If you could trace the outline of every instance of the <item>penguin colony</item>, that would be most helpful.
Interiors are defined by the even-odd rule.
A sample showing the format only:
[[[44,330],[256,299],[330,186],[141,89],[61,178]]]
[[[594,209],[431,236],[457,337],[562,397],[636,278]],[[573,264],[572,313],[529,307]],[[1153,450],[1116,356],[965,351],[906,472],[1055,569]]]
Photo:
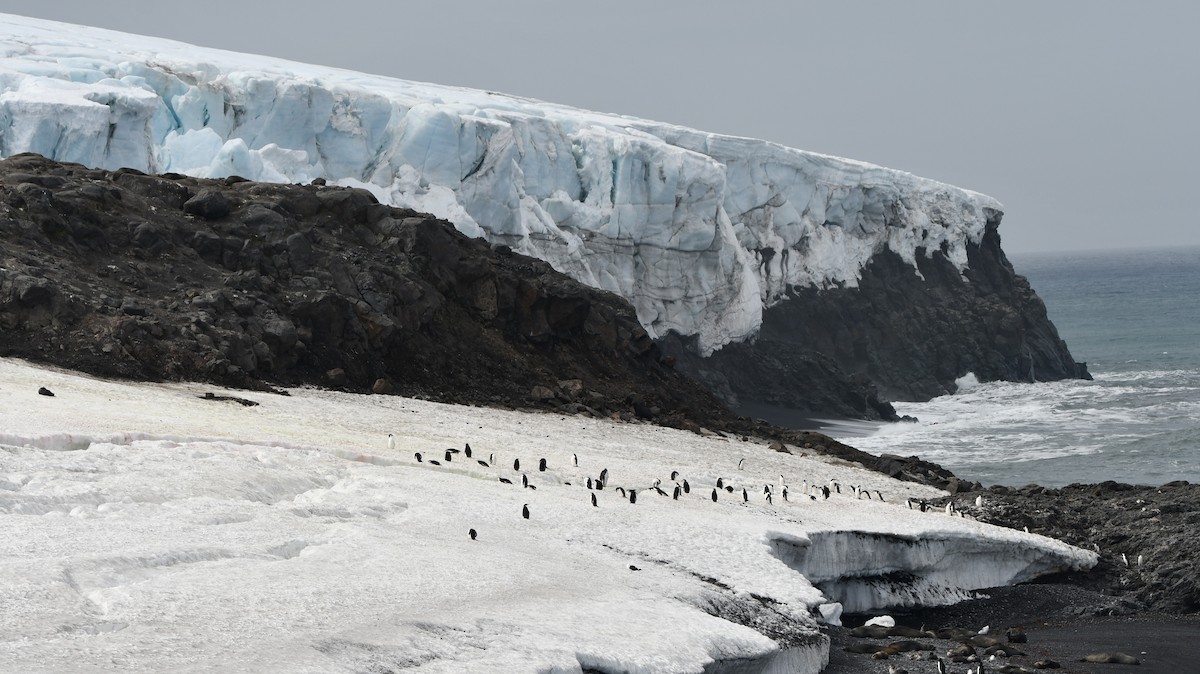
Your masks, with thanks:
[[[677,502],[691,493],[691,482],[678,470],[672,470],[667,480],[671,485],[670,492],[662,488],[664,480],[660,478],[640,487]],[[841,484],[832,478],[826,485],[803,481],[801,491],[810,501],[827,500],[842,493]],[[717,476],[712,482],[710,500],[717,504],[721,490],[733,495],[740,488],[742,506],[752,506],[749,489],[744,486],[735,487],[734,481],[723,476]],[[791,503],[790,487],[784,475],[780,473],[778,484],[766,483],[761,490],[763,502],[770,507],[776,506],[776,498],[780,496],[784,502]],[[601,507],[597,493],[609,486],[609,469],[603,468],[597,475],[585,475],[584,480],[592,507]],[[850,485],[849,489],[854,498],[887,501],[881,491],[865,489],[857,485]],[[466,443],[463,449],[449,448],[443,450],[443,463],[453,464],[456,453],[471,459],[473,454],[470,444]],[[619,485],[611,488],[632,505],[636,505],[639,487]],[[907,498],[904,504],[910,509],[919,509],[923,512],[933,509],[924,501],[915,502]],[[496,453],[489,453],[488,460],[476,459],[476,465],[486,469],[492,469],[496,460]],[[440,467],[442,462],[425,458],[421,451],[413,454],[416,462]],[[526,473],[521,473],[520,480],[522,488],[536,491],[537,487]],[[549,459],[542,457],[537,460],[539,474],[550,471]],[[520,513],[523,519],[532,519],[529,504],[524,504]],[[571,453],[571,468],[578,468],[581,462],[577,453]],[[497,480],[504,485],[514,485],[514,480],[499,474]],[[396,447],[395,436],[388,433],[387,445],[390,450]],[[512,470],[520,473],[521,459],[514,456]],[[746,458],[740,458],[735,465],[735,470],[745,470]],[[549,480],[551,484],[572,485],[569,481]],[[472,528],[469,532],[471,540],[477,540],[478,532]],[[946,509],[947,514],[958,514],[950,504]]]

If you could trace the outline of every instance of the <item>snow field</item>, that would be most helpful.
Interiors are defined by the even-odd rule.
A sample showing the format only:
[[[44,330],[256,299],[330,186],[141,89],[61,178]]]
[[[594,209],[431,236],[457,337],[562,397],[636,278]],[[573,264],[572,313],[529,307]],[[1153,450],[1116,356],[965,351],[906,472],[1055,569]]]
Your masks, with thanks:
[[[562,671],[697,672],[717,661],[776,657],[814,672],[827,657],[812,612],[830,599],[801,573],[806,564],[835,590],[849,576],[911,566],[914,573],[970,562],[949,579],[962,584],[1046,568],[1090,565],[1094,556],[1045,538],[904,508],[903,499],[934,496],[938,492],[823,459],[775,453],[761,444],[641,425],[302,389],[285,396],[240,391],[233,394],[261,402],[256,408],[200,399],[212,386],[117,383],[3,359],[0,363],[0,580],[0,661],[21,672],[151,672]],[[774,602],[771,616],[812,639],[789,655],[765,635],[702,609],[720,605],[758,606],[760,597]],[[882,491],[889,502],[801,499],[801,482],[823,483],[831,478]],[[928,560],[885,545],[871,562],[840,558],[843,549],[870,538],[905,538],[940,552]],[[675,502],[649,489],[656,478],[670,491],[672,469],[689,480],[692,493]],[[444,449],[469,443],[474,453],[438,467],[414,461],[413,451],[442,461]],[[791,488],[791,501],[765,504],[762,484],[778,484],[782,472]],[[606,467],[610,478],[593,509],[584,481]],[[945,572],[909,594],[943,600]],[[717,476],[738,488],[709,500]],[[636,505],[618,497],[616,486],[638,489]],[[522,489],[514,458],[537,489]],[[386,433],[397,434],[397,450],[386,449]],[[53,398],[36,395],[39,385],[56,392]],[[963,546],[986,555],[955,555]],[[479,466],[493,452],[495,466]]]

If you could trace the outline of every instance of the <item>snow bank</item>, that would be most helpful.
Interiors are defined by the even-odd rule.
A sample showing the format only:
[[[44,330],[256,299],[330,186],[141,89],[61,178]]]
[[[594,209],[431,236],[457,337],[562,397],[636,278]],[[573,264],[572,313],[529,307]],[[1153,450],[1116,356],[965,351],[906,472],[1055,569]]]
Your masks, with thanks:
[[[429,212],[454,222],[459,229],[543,259],[581,281],[628,297],[651,336],[694,335],[703,354],[756,333],[764,308],[785,299],[789,286],[856,284],[860,270],[873,255],[888,248],[912,263],[919,251],[943,249],[961,269],[966,265],[966,243],[979,241],[988,220],[998,218],[1001,205],[985,196],[890,169],[772,144],[487,92],[405,81],[16,16],[0,15],[0,157],[26,151],[94,166],[217,177],[234,174],[265,181],[303,182],[319,176],[372,190],[384,202]]]
[[[251,407],[204,399],[202,385],[116,383],[0,359],[0,599],[0,659],[14,671],[167,671],[346,672],[358,671],[485,672],[696,672],[778,667],[782,671],[817,672],[828,659],[828,640],[817,630],[817,612],[836,618],[835,600],[856,608],[958,596],[971,587],[1022,580],[1050,569],[1090,567],[1096,556],[1049,539],[903,507],[904,498],[930,498],[939,492],[827,460],[773,452],[763,445],[643,425],[445,405],[410,399],[297,389],[288,396],[238,391],[261,404]],[[888,502],[856,500],[847,494],[813,502],[802,486],[830,481],[882,491]],[[654,492],[655,479],[673,492],[672,470],[691,487],[678,501]],[[585,482],[608,469],[608,488],[589,492]],[[446,448],[464,449],[469,442],[474,455],[445,457]],[[617,486],[638,491],[635,505],[617,494]],[[711,500],[717,478],[735,487]],[[788,502],[781,499],[780,475],[791,491]],[[773,504],[762,497],[767,483],[776,491]],[[387,433],[395,433],[397,449],[387,449]],[[521,488],[523,474],[536,489]]]

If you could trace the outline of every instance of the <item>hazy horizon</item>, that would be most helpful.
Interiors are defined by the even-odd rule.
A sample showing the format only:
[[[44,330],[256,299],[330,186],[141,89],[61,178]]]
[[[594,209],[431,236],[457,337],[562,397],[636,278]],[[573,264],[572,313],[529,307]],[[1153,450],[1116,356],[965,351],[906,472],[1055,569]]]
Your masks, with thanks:
[[[1183,198],[1200,179],[1194,158],[1200,151],[1195,121],[1200,104],[1200,43],[1191,34],[1200,21],[1200,6],[1183,3],[1012,2],[1001,5],[967,2],[792,4],[781,0],[690,4],[689,11],[619,0],[598,9],[539,0],[493,3],[472,0],[445,6],[360,0],[340,3],[336,12],[299,10],[280,0],[252,3],[213,0],[181,19],[179,5],[146,5],[132,0],[41,2],[9,0],[3,11],[416,80],[491,90],[589,109],[684,125],[711,132],[760,138],[798,148],[871,162],[989,194],[1006,206],[1000,233],[1008,253],[1200,245],[1200,230]]]

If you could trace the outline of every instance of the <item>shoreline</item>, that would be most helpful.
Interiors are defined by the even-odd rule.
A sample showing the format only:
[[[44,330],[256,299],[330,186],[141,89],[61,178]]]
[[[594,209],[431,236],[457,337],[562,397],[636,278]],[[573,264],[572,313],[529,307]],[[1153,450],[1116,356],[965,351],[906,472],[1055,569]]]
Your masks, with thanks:
[[[1176,674],[1194,669],[1195,643],[1200,637],[1200,615],[1184,616],[1131,610],[1119,599],[1063,583],[1030,583],[978,591],[982,597],[947,606],[890,612],[898,624],[933,630],[954,626],[974,631],[988,624],[990,635],[1006,643],[1005,632],[1010,626],[1025,632],[1028,641],[1012,645],[1026,655],[999,658],[987,665],[990,672],[1005,664],[1021,666],[1032,670],[1034,661],[1049,659],[1059,662],[1063,673],[1097,674],[1105,672],[1135,671],[1141,674]],[[822,674],[887,674],[889,666],[905,668],[912,672],[935,671],[935,662],[927,658],[931,651],[917,651],[919,660],[910,659],[911,653],[901,653],[882,660],[845,651],[846,645],[895,642],[899,638],[877,639],[851,637],[850,627],[825,628],[831,639],[830,662]],[[1142,662],[1138,666],[1079,662],[1087,654],[1116,651],[1136,657]],[[951,663],[946,652],[960,644],[949,639],[915,639],[934,647],[938,656],[947,661],[950,672],[961,672],[974,663]],[[845,616],[850,624],[860,624],[867,616]],[[1120,615],[1101,615],[1115,610]]]

